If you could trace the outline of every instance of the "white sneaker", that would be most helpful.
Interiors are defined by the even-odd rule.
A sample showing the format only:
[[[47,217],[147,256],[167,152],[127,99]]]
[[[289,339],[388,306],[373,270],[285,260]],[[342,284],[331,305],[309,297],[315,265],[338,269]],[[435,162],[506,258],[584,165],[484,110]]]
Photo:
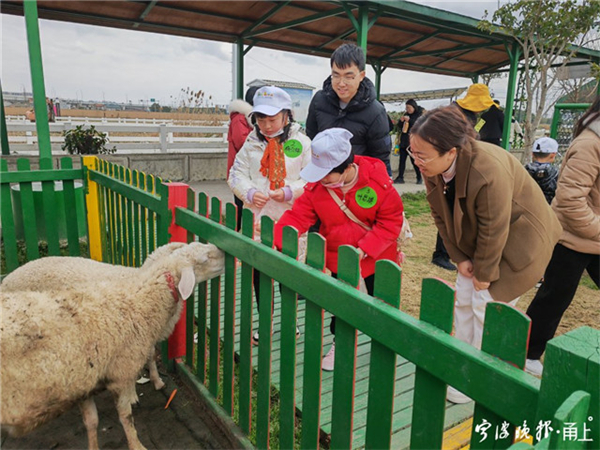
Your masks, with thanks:
[[[542,375],[543,369],[543,365],[539,359],[527,359],[526,362],[524,369],[525,371],[526,372],[537,377],[541,377]]]
[[[335,340],[325,357],[323,358],[322,363],[322,370],[325,371],[333,371],[334,369],[335,353]]]
[[[451,386],[448,386],[447,393],[447,400],[453,403],[458,404],[462,404],[467,403],[472,401],[472,399],[458,390]]]

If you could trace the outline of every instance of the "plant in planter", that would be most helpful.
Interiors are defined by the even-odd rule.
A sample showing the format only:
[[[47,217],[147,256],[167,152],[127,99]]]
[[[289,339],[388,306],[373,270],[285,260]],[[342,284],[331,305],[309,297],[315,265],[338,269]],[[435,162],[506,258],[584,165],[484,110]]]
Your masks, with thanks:
[[[106,133],[100,132],[92,125],[88,128],[84,128],[84,125],[78,125],[76,128],[68,130],[63,133],[64,139],[64,144],[62,145],[62,149],[67,151],[71,154],[110,154],[116,152],[116,147],[108,148],[106,147],[109,141]]]

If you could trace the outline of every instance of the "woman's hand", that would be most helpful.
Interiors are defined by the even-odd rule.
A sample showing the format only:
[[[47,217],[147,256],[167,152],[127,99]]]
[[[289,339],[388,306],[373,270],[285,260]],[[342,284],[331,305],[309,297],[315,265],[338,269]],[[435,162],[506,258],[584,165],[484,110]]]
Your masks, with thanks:
[[[490,282],[486,282],[480,281],[474,276],[473,277],[473,284],[476,291],[479,291],[488,289],[490,285]]]
[[[259,208],[263,208],[266,204],[269,199],[270,198],[266,195],[262,193],[257,191],[258,192],[255,192],[252,200],[252,204],[256,207]]]
[[[277,190],[271,191],[269,195],[272,200],[274,200],[278,202],[284,202],[285,198],[285,193],[283,189],[275,189]]]
[[[474,276],[473,273],[473,264],[471,260],[464,260],[466,261],[459,262],[457,265],[458,272],[462,275],[468,278],[472,278]]]

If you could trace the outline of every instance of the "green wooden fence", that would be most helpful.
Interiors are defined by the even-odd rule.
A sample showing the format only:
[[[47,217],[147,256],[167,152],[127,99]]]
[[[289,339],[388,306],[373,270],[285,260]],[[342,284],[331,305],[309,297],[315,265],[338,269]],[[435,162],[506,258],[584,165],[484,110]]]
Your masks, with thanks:
[[[46,255],[54,256],[65,255],[77,256],[81,255],[80,237],[85,237],[86,221],[83,200],[83,170],[74,169],[70,158],[61,159],[61,170],[53,169],[51,160],[42,158],[40,162],[40,170],[31,170],[29,159],[18,159],[16,171],[9,171],[6,159],[0,160],[0,205],[2,236],[2,260],[4,264],[2,274],[5,275],[24,263]]]
[[[188,190],[185,204],[179,207],[169,202],[169,186],[148,176],[99,160],[95,167],[74,171],[64,161],[62,170],[49,170],[8,172],[2,164],[2,226],[6,254],[7,268],[16,266],[10,183],[22,183],[24,209],[32,210],[28,184],[41,180],[44,205],[41,210],[50,223],[58,214],[53,210],[52,181],[62,178],[68,205],[63,213],[73,215],[74,204],[69,185],[87,171],[87,191],[97,190],[103,259],[116,264],[139,265],[153,249],[169,241],[175,226],[185,229],[189,240],[199,239],[213,243],[226,253],[226,274],[199,286],[197,296],[189,300],[186,307],[187,334],[184,372],[207,385],[210,392],[248,435],[251,430],[251,398],[256,397],[256,446],[268,449],[270,436],[272,361],[273,346],[281,348],[278,439],[281,448],[295,448],[297,394],[302,398],[301,448],[319,448],[322,389],[321,361],[323,341],[324,309],[336,315],[336,359],[333,377],[330,448],[353,448],[356,444],[353,430],[358,332],[370,337],[371,342],[364,440],[364,448],[391,448],[396,361],[399,355],[416,365],[410,434],[410,449],[442,448],[446,385],[452,385],[476,401],[471,447],[476,448],[530,448],[523,444],[510,445],[516,428],[519,433],[528,428],[541,441],[535,448],[598,448],[600,409],[598,380],[600,376],[599,331],[588,328],[579,329],[551,341],[546,352],[544,376],[541,381],[523,372],[529,328],[527,316],[504,304],[493,303],[488,306],[481,352],[451,336],[454,289],[442,280],[424,279],[420,319],[413,318],[399,310],[401,275],[400,267],[387,260],[376,265],[375,299],[358,291],[359,272],[358,255],[353,247],[340,248],[339,280],[324,274],[325,242],[318,234],[309,234],[306,264],[297,261],[297,232],[289,227],[284,232],[283,252],[273,250],[273,222],[263,217],[261,243],[252,239],[252,213],[244,210],[242,232],[235,232],[235,205],[227,204],[223,221],[220,200]],[[252,363],[252,270],[258,270],[261,276],[259,331],[261,336],[256,367]],[[296,391],[297,369],[296,311],[298,293],[306,299],[301,393]],[[272,337],[272,282],[281,284],[281,332]],[[235,334],[239,327],[238,389],[234,393],[235,369]],[[48,235],[53,236],[52,254],[57,254],[58,240],[52,224],[47,225]],[[240,307],[239,324],[235,323],[238,283]],[[547,424],[555,429],[546,437],[539,426]],[[27,255],[31,260],[38,256],[33,245]],[[252,377],[257,376],[257,390],[252,389]],[[194,327],[198,333],[198,344],[194,344]],[[236,271],[236,260],[241,261],[241,269]],[[220,321],[222,307],[224,311],[223,328]],[[68,250],[75,239],[72,231]],[[25,230],[27,240],[34,232]]]
[[[573,138],[574,126],[579,119],[587,110],[591,104],[556,104],[555,107],[550,132],[550,137],[554,138],[559,144],[559,151],[562,155],[569,146]]]

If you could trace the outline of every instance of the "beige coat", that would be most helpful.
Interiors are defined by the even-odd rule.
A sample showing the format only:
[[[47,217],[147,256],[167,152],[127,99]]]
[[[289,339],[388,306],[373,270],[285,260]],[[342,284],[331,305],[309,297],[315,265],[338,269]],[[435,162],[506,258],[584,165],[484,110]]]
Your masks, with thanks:
[[[600,254],[600,119],[595,119],[572,143],[565,156],[560,173],[555,197],[552,206],[563,228],[559,241],[564,246],[579,252],[591,254]]]
[[[456,263],[469,259],[473,261],[474,273],[478,280],[491,283],[488,291],[496,301],[509,302],[531,289],[543,275],[561,231],[561,226],[539,187],[516,158],[496,146],[478,141],[459,150],[456,169],[456,196],[452,215],[443,192],[444,183],[441,175],[425,179],[428,199],[435,222],[450,256]]]

